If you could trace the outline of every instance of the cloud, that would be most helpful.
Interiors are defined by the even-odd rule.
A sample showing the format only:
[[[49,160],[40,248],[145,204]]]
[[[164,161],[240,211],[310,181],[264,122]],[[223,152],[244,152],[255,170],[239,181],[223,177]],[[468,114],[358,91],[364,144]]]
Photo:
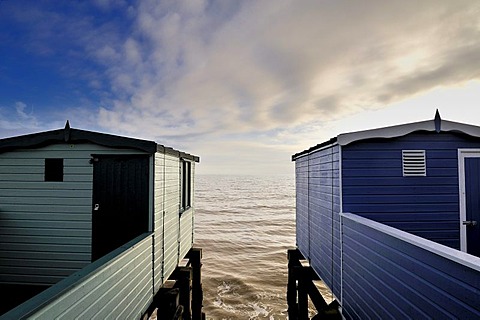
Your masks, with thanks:
[[[127,94],[100,111],[99,118],[103,124],[135,133],[148,129],[154,130],[158,136],[172,136],[182,132],[185,136],[213,132],[217,134],[232,132],[245,133],[261,129],[290,128],[315,122],[324,122],[367,109],[375,109],[437,87],[478,78],[479,61],[476,57],[480,43],[479,24],[479,5],[466,1],[455,2],[439,1],[388,3],[373,1],[366,3],[355,3],[343,1],[276,1],[274,6],[271,2],[245,1],[240,3],[220,1],[146,1],[140,1],[136,9],[134,31],[115,50],[122,57],[107,67],[112,87]]]
[[[40,125],[36,115],[35,115],[33,107],[28,107],[24,102],[18,101],[13,106],[9,107],[0,107],[0,132],[5,136],[17,134],[22,134],[28,132],[28,130],[32,130],[39,129]]]
[[[134,3],[124,1],[96,0],[90,6],[86,3],[73,3],[68,11],[56,10],[54,5],[17,13],[19,21],[35,23],[42,32],[39,36],[32,32],[27,38],[29,47],[44,55],[64,52],[70,58],[62,69],[73,78],[86,81],[99,98],[93,110],[85,111],[79,110],[92,98],[81,105],[68,107],[66,112],[84,118],[89,127],[94,121],[105,131],[153,139],[195,152],[212,141],[238,146],[240,139],[257,150],[274,145],[278,148],[282,143],[293,147],[302,138],[328,127],[330,123],[359,112],[376,110],[443,87],[458,85],[479,78],[480,62],[478,54],[480,47],[480,4],[468,0],[452,1],[376,1],[360,2],[324,0],[233,1],[217,0],[167,1],[141,0]]]

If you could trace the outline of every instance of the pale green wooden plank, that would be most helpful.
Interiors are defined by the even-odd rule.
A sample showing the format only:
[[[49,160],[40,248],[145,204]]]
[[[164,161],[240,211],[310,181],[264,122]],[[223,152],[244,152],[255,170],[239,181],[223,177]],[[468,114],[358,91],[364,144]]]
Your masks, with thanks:
[[[15,251],[41,251],[46,254],[52,252],[60,252],[69,253],[73,252],[80,253],[90,253],[90,247],[87,245],[77,245],[71,244],[67,245],[57,244],[49,244],[15,243],[2,244],[2,250]]]
[[[92,181],[84,182],[60,182],[55,184],[53,183],[47,183],[43,181],[22,181],[24,182],[16,181],[10,181],[7,183],[3,183],[0,185],[0,189],[21,189],[40,190],[44,189],[49,190],[92,190]]]
[[[0,282],[15,283],[19,284],[36,285],[45,285],[50,286],[64,279],[64,276],[44,275],[8,275],[0,274]]]
[[[172,274],[178,264],[178,258],[176,254],[173,256],[165,256],[164,273],[164,279],[168,279]]]
[[[18,173],[0,173],[0,180],[5,184],[11,183],[9,181],[16,182],[20,181],[25,182],[31,181],[34,182],[44,182],[46,186],[51,185],[57,185],[61,184],[65,182],[90,182],[93,180],[92,175],[86,174],[64,174],[63,179],[65,180],[62,182],[45,182],[44,179],[45,179],[43,171],[40,173],[30,173],[26,172]]]
[[[32,236],[41,235],[49,235],[56,236],[61,235],[78,236],[82,236],[91,232],[91,222],[75,221],[56,221],[34,220],[36,221],[28,220],[5,220],[2,216],[0,227],[0,234],[27,234]]]
[[[66,164],[65,163],[64,170],[64,175],[92,175],[93,173],[93,166],[88,167],[80,166],[73,166]]]
[[[193,213],[193,209],[189,209],[183,213],[180,219],[180,258],[184,258],[192,246],[193,242],[192,231],[193,233],[193,223],[192,225],[193,219],[192,220]]]
[[[66,212],[58,213],[48,213],[26,212],[14,212],[2,211],[0,215],[0,221],[4,224],[10,223],[10,219],[15,226],[17,222],[12,221],[15,220],[19,220],[18,224],[19,223],[26,226],[34,226],[43,221],[55,223],[55,221],[62,222],[75,223],[79,223],[78,227],[81,228],[84,226],[82,223],[88,223],[90,226],[92,218],[90,212],[84,213],[70,213]]]
[[[2,247],[0,250],[0,259],[23,259],[26,261],[30,259],[43,260],[49,263],[52,261],[64,260],[67,261],[81,261],[90,262],[90,250],[87,252],[50,252],[28,251],[20,251],[16,252],[7,250],[6,248]],[[49,260],[45,260],[46,257]]]
[[[7,205],[26,204],[39,205],[62,206],[87,206],[91,205],[91,199],[87,198],[71,198],[63,197],[59,198],[51,197],[33,197],[35,196],[26,197],[0,196],[0,206]]]
[[[87,265],[89,262],[80,261],[76,260],[48,260],[50,261],[43,260],[27,259],[29,260],[24,259],[2,258],[2,266],[16,266],[21,265],[25,267],[41,267],[45,268],[53,266],[61,266],[67,269],[72,269],[79,270]]]
[[[64,176],[64,180],[63,182],[76,182],[74,183],[81,182],[92,182],[93,180],[93,176],[88,174],[65,174]],[[62,182],[57,182],[57,183],[61,183]],[[48,182],[51,183],[53,182]]]
[[[4,212],[5,211],[12,211],[25,212],[32,213],[30,212],[47,213],[63,213],[67,212],[72,213],[91,213],[91,205],[85,206],[69,206],[65,205],[59,206],[60,205],[55,206],[47,205],[32,205],[24,204],[20,205],[10,204],[0,204],[0,211]]]
[[[13,267],[7,266],[0,266],[0,274],[7,275],[12,275],[21,274],[27,276],[36,276],[51,275],[55,275],[55,277],[59,277],[64,278],[74,273],[78,269],[60,268],[56,267],[58,266],[42,267],[30,267],[22,265],[18,265]]]
[[[44,179],[44,174],[42,173],[32,174],[24,173],[26,174],[10,173],[1,173],[0,176],[0,180],[3,184],[7,184],[10,181],[43,181]]]
[[[147,246],[146,251],[136,254],[134,261],[128,265],[129,269],[128,275],[111,285],[103,294],[107,301],[102,305],[100,310],[94,312],[78,314],[82,318],[90,318],[94,315],[98,319],[105,319],[114,309],[119,318],[126,319],[123,315],[125,310],[129,310],[133,306],[129,303],[134,299],[139,299],[139,294],[143,292],[145,295],[145,287],[150,296],[153,296],[151,289],[153,279],[151,274],[152,268],[152,258],[150,248]]]
[[[0,167],[5,166],[44,166],[44,160],[40,159],[36,159],[21,157],[14,158],[12,157],[8,158],[4,157],[3,153],[1,158],[0,156]]]
[[[149,236],[134,246],[109,261],[90,274],[82,281],[81,285],[77,285],[57,299],[54,303],[51,303],[34,315],[35,317],[50,318],[48,319],[59,318],[73,319],[90,308],[99,310],[110,298],[104,294],[111,286],[125,278],[130,268],[134,265],[135,257],[141,252],[148,252],[151,242],[151,236]],[[111,318],[116,318],[113,314]]]
[[[50,245],[64,245],[71,246],[69,245],[82,246],[90,246],[91,242],[89,237],[91,232],[83,232],[83,234],[79,234],[76,236],[68,236],[67,230],[40,230],[43,231],[51,231],[51,236],[46,235],[44,234],[40,235],[12,234],[6,234],[1,231],[4,231],[0,229],[0,233],[3,242],[29,245],[34,244],[35,246]],[[5,247],[9,247],[9,245],[4,245]],[[0,265],[4,262],[2,261]]]
[[[143,266],[143,270],[140,271],[137,276],[133,281],[134,287],[124,295],[124,300],[120,303],[125,306],[122,311],[119,315],[119,318],[132,319],[138,319],[142,316],[142,312],[147,308],[149,303],[153,298],[153,294],[151,290],[152,284],[151,268],[150,270],[144,267]]]
[[[0,197],[17,197],[34,198],[32,199],[39,198],[80,198],[91,199],[92,194],[91,190],[69,190],[42,189],[28,189],[30,188],[12,189],[0,188]]]
[[[16,174],[14,175],[22,174],[26,175],[35,174],[39,174],[43,175],[44,173],[44,167],[43,165],[41,166],[0,166],[0,175],[3,177],[8,177],[8,174],[9,175]]]
[[[24,167],[33,166],[40,167],[44,168],[45,158],[40,154],[35,154],[35,158],[30,158],[26,157],[26,154],[18,154],[18,157],[4,157],[4,153],[0,159],[0,167],[8,167],[13,166]],[[94,167],[90,163],[91,156],[89,153],[85,153],[79,158],[71,158],[59,157],[64,159],[64,166],[85,167]],[[80,155],[77,152],[76,156]]]

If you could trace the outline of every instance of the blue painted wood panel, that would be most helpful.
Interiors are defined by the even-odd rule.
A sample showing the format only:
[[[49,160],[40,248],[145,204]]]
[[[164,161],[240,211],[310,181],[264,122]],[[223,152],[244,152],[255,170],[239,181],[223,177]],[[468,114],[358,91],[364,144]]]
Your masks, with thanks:
[[[339,216],[340,206],[339,161],[339,146],[331,146],[311,153],[300,158],[296,159],[296,195],[297,215],[296,219],[297,229],[297,246],[302,253],[310,262],[312,267],[327,285],[331,288],[335,295],[340,296],[340,285],[338,281],[340,273],[340,220]]]
[[[417,132],[403,137],[388,139],[372,139],[353,143],[342,148],[342,191],[343,211],[352,212],[395,227],[457,249],[460,248],[459,223],[458,148],[480,148],[480,140],[462,134],[452,133],[437,133]],[[411,150],[419,149],[426,150],[427,177],[402,177],[402,149]]]
[[[309,236],[310,238],[308,222],[308,155],[295,160],[296,180],[296,240],[297,246],[305,258],[309,259]]]
[[[436,319],[478,319],[480,315],[480,269],[478,265],[480,259],[466,255],[451,254],[450,257],[456,256],[455,260],[439,253],[453,250],[416,237],[398,230],[392,232],[386,227],[371,221],[365,223],[366,219],[344,215],[343,220],[343,315],[348,319],[365,319],[369,318],[392,319],[406,318],[417,319],[431,318]]]

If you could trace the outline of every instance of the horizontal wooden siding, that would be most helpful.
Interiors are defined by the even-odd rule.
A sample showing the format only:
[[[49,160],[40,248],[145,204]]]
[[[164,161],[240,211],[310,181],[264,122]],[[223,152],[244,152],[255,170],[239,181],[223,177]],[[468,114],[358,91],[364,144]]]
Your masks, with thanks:
[[[142,235],[78,272],[60,282],[28,301],[0,317],[6,319],[21,319],[27,316],[32,319],[139,319],[153,298],[152,285],[152,245],[153,239],[152,235]],[[47,301],[46,307],[36,309]],[[30,310],[35,310],[32,314]]]
[[[194,181],[195,163],[191,162],[191,170],[190,174],[192,183],[190,185],[190,194],[192,198],[191,201],[191,207],[187,211],[183,212],[180,218],[180,239],[179,254],[180,260],[184,258],[192,247],[193,246],[194,218],[194,210],[195,206],[193,197],[194,193]]]
[[[165,191],[165,154],[157,152],[155,155],[154,174],[154,252],[154,287],[156,292],[163,284],[164,282],[163,274],[164,244],[164,213],[165,205],[164,207]]]
[[[340,220],[339,216],[340,208],[339,164],[339,147],[336,145],[313,152],[307,156],[296,159],[297,193],[297,244],[300,250],[310,261],[313,268],[326,284],[331,288],[335,295],[340,296],[340,288],[338,280],[341,266],[340,259]]]
[[[165,158],[165,182],[166,186],[165,191],[165,205],[164,228],[164,267],[163,276],[165,280],[172,274],[179,261],[179,217],[180,195],[180,159],[176,157],[167,154]]]
[[[309,244],[309,236],[310,238],[308,219],[308,169],[308,155],[295,159],[296,183],[296,243],[298,248],[305,258],[309,259],[310,255]]]
[[[460,134],[448,133],[425,133],[420,132],[393,139],[372,139],[351,144],[342,148],[342,176],[343,210],[357,214],[389,225],[448,246],[459,249],[459,209],[458,162],[457,149],[462,148],[480,148],[480,140]],[[426,150],[426,157],[427,175],[423,177],[403,177],[402,170],[402,150]]]
[[[355,215],[346,214],[342,217],[343,227],[343,292],[342,311],[345,319],[480,319],[480,259],[466,254],[460,254],[453,249]],[[451,252],[451,258],[438,252]]]
[[[90,263],[91,251],[91,229],[92,183],[93,167],[89,162],[92,154],[132,154],[140,152],[133,150],[118,150],[91,144],[55,144],[36,149],[23,149],[0,154],[0,282],[24,284],[51,285],[73,273]],[[44,176],[45,158],[64,158],[64,182],[44,182]]]

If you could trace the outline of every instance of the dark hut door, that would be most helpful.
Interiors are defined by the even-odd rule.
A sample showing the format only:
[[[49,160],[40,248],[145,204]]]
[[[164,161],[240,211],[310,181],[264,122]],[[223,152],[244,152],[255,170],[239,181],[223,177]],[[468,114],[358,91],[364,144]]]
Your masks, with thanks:
[[[117,248],[143,233],[148,231],[148,225],[149,195],[148,191],[149,181],[149,156],[134,155],[130,156],[106,156],[94,155],[92,159],[93,163],[92,230],[92,262]]]
[[[473,255],[480,257],[480,158],[476,157],[465,158],[465,192],[466,220],[461,223],[466,226],[466,232],[467,252]]]

